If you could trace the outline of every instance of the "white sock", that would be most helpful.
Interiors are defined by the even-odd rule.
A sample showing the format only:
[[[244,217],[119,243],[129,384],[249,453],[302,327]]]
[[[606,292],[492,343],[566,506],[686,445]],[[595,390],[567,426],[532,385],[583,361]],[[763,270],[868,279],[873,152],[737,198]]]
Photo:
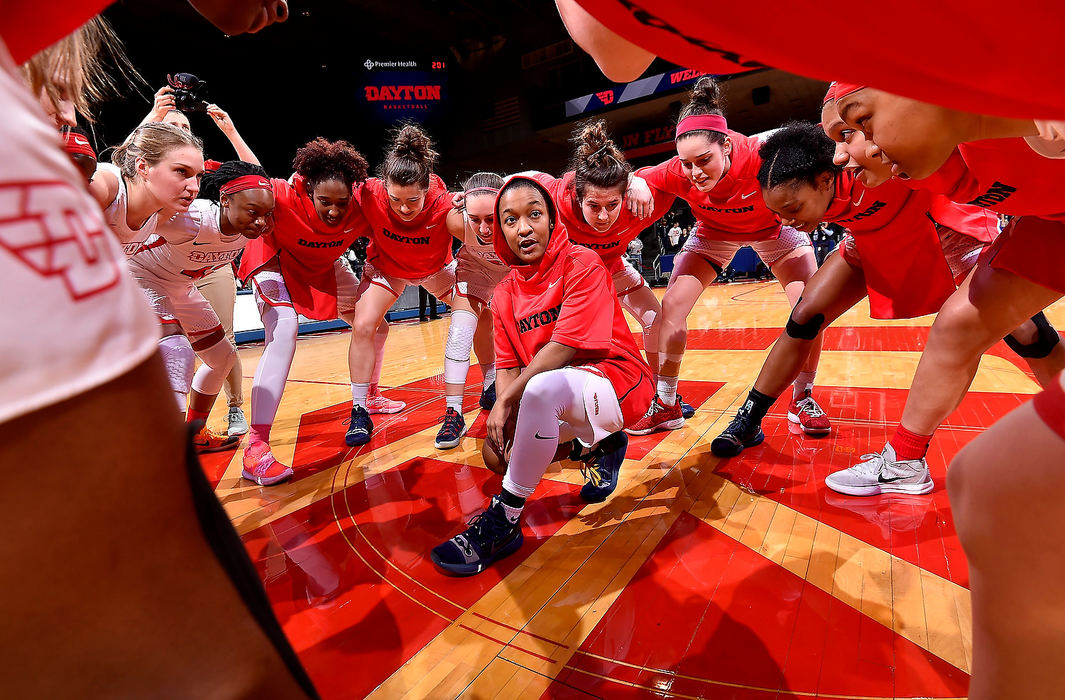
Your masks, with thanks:
[[[365,409],[367,406],[367,396],[369,388],[369,383],[355,383],[351,383],[353,406],[359,406]]]
[[[483,375],[483,390],[487,390],[496,380],[496,374],[495,363],[489,364],[481,364],[481,367]]]
[[[502,508],[509,522],[515,525],[519,521],[523,508],[520,507],[516,508],[503,503],[502,500],[498,500],[499,504]]]
[[[453,396],[449,395],[445,397],[447,408],[454,408],[459,414],[463,413],[462,408],[463,396],[461,395]]]
[[[799,373],[793,384],[793,398],[801,398],[807,390],[812,391],[816,373],[815,371],[804,371]]]
[[[657,391],[659,399],[665,406],[672,406],[676,404],[677,398],[677,389],[679,381],[679,377],[672,377],[660,375],[657,382]]]

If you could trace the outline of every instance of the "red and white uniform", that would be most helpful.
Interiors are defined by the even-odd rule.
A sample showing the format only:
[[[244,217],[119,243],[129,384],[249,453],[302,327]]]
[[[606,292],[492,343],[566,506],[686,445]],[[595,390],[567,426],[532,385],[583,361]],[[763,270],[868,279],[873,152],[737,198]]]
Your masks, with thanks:
[[[464,243],[456,255],[456,291],[459,296],[472,297],[486,303],[490,302],[496,286],[510,272],[510,268],[502,262],[496,254],[492,240],[482,241],[477,233],[467,223],[464,227],[465,232]]]
[[[357,189],[357,197],[372,230],[363,274],[362,289],[372,283],[385,288],[398,297],[403,291],[407,284],[420,285],[439,298],[449,298],[455,284],[455,267],[452,263],[451,246],[452,237],[446,226],[446,218],[452,207],[451,196],[442,180],[437,175],[432,175],[422,211],[412,221],[403,221],[396,216],[391,207],[384,182],[377,178],[371,178]]]
[[[632,425],[643,416],[654,395],[650,369],[641,356],[616,296],[611,290],[608,272],[597,254],[570,241],[565,226],[557,222],[544,257],[534,266],[521,265],[509,247],[497,220],[494,244],[497,255],[512,267],[512,272],[497,286],[492,302],[497,370],[527,367],[538,351],[551,340],[577,349],[569,366],[605,377],[613,388],[626,426]]]
[[[655,211],[662,213],[643,219],[630,212],[623,202],[617,219],[608,231],[600,232],[586,222],[574,184],[575,173],[571,170],[558,179],[545,173],[535,172],[527,174],[550,191],[558,213],[559,221],[565,226],[571,241],[575,244],[588,248],[599,254],[612,278],[618,295],[622,296],[646,284],[642,276],[626,259],[625,253],[629,243],[671,208],[674,196],[655,191]]]
[[[0,111],[3,115],[3,136],[0,140],[0,308],[5,325],[0,340],[0,423],[80,395],[129,372],[156,351],[158,329],[139,289],[126,270],[123,254],[66,153],[62,150],[55,126],[46,122],[37,99],[29,93],[5,46],[0,42]],[[31,27],[47,32],[55,28],[35,21],[13,26],[8,25],[11,2],[0,7],[0,31],[32,40],[39,36]]]
[[[698,254],[721,267],[727,265],[740,247],[751,246],[766,265],[770,266],[795,248],[812,245],[808,235],[789,227],[782,227],[779,220],[764,203],[757,175],[761,162],[758,152],[761,141],[730,130],[728,134],[732,143],[729,172],[707,193],[699,192],[684,173],[679,157],[674,157],[661,164],[640,169],[636,174],[646,180],[650,186],[687,201],[698,223],[696,231],[685,243],[683,251]]]
[[[876,33],[891,40],[871,43],[862,28],[831,21],[841,9],[834,3],[780,3],[773,0],[714,4],[711,8],[697,9],[687,0],[576,0],[601,23],[629,41],[675,64],[714,74],[734,74],[768,66],[822,80],[844,80],[975,113],[1028,118],[1065,119],[1065,86],[1060,79],[1060,67],[1065,64],[1065,15],[1042,0],[1022,0],[1005,6],[987,1],[972,3],[899,0],[870,8],[876,15]],[[794,51],[794,40],[798,34],[815,46],[833,46],[830,52]],[[958,26],[945,41],[944,29]],[[751,31],[752,18],[757,18],[757,31]]]
[[[337,258],[359,238],[369,235],[369,225],[354,195],[344,220],[331,227],[320,219],[309,196],[303,176],[294,173],[290,182],[273,178],[275,202],[273,231],[247,243],[237,274],[244,282],[251,277],[261,313],[263,305],[294,307],[297,312],[309,318],[320,320],[330,320],[353,311],[358,297],[358,280],[347,265]]]
[[[106,171],[113,174],[117,178],[118,184],[118,193],[110,205],[105,208],[104,217],[109,227],[117,238],[125,254],[130,256],[137,252],[148,239],[155,234],[159,221],[159,212],[154,213],[137,228],[130,227],[127,217],[128,195],[126,183],[119,168],[111,163],[99,163],[97,169]]]
[[[195,200],[187,212],[179,214],[157,228],[158,236],[130,258],[131,271],[144,290],[150,304],[162,323],[177,323],[190,336],[203,335],[222,327],[217,314],[195,285],[197,281],[224,266],[232,265],[249,240],[240,234],[228,235],[221,232],[219,205],[206,200]]]
[[[926,181],[953,201],[982,207],[994,212],[1017,217],[986,254],[991,268],[1007,270],[1043,286],[1065,294],[1065,275],[1060,261],[1065,257],[1065,189],[1060,185],[1065,177],[1065,160],[1047,158],[1035,153],[1022,138],[977,141],[962,144],[942,168]]]

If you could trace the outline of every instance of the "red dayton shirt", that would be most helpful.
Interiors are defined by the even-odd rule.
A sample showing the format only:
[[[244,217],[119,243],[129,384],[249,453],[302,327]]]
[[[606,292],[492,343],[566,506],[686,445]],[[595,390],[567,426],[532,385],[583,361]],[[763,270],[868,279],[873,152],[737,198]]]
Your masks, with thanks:
[[[451,196],[441,178],[432,174],[423,209],[412,221],[406,222],[398,218],[391,208],[384,182],[377,178],[371,178],[357,189],[357,196],[373,231],[367,251],[367,259],[375,268],[389,276],[407,280],[415,280],[427,277],[439,271],[451,261],[451,235],[447,229],[446,218],[452,207]]]
[[[353,194],[348,210],[343,220],[335,226],[329,226],[319,217],[307,190],[304,178],[297,174],[292,176],[292,183],[272,178],[275,193],[274,230],[247,243],[238,271],[239,277],[245,281],[270,261],[277,259],[295,310],[309,318],[327,320],[337,318],[336,296],[337,292],[334,263],[359,237],[369,236],[369,225]]]
[[[1045,287],[1065,294],[1065,277],[1061,262],[1065,257],[1065,189],[1061,184],[1065,175],[1065,160],[1047,158],[1034,152],[1022,138],[1005,138],[962,143],[940,170],[924,181],[954,201],[983,207],[994,212],[1020,217],[1009,229],[1007,236],[988,259],[993,268],[1007,270]]]
[[[1065,119],[1065,83],[1059,74],[1065,63],[1065,16],[1061,4],[1042,0],[1018,0],[1007,5],[989,0],[895,0],[869,6],[868,11],[840,20],[840,3],[826,1],[781,3],[777,0],[753,0],[697,5],[688,0],[576,0],[585,10],[614,32],[655,55],[685,67],[717,74],[733,74],[768,66],[827,81],[838,80],[873,86],[898,94],[975,113],[1027,118]],[[832,51],[796,51],[793,46],[796,35],[812,45],[832,46]]]
[[[707,193],[700,192],[685,174],[678,156],[660,164],[639,169],[636,174],[646,180],[651,187],[687,201],[699,225],[695,235],[711,240],[750,241],[774,239],[779,235],[781,226],[779,220],[767,207],[763,201],[757,175],[761,162],[758,152],[761,141],[730,130],[729,135],[732,142],[731,163],[728,173]]]
[[[929,209],[936,196],[929,192],[915,190],[896,180],[890,180],[874,189],[866,188],[846,169],[836,176],[834,193],[822,220],[845,226],[852,234],[860,256],[870,303],[871,316],[875,318],[910,318],[936,312],[956,289],[934,222],[929,217]]]
[[[495,327],[496,367],[502,369],[525,368],[541,348],[552,340],[577,350],[569,365],[599,374],[609,380],[619,400],[626,426],[632,425],[644,415],[654,396],[650,369],[642,357],[625,319],[608,272],[596,252],[571,243],[564,225],[556,223],[543,258],[534,265],[521,265],[507,244],[497,214],[494,239],[496,254],[513,269],[496,288],[491,305]],[[532,178],[517,176],[534,183]]]
[[[565,226],[571,242],[590,249],[599,254],[609,272],[614,273],[621,269],[623,257],[629,243],[671,208],[674,196],[652,189],[655,210],[649,218],[641,219],[630,212],[624,200],[620,206],[622,210],[608,232],[599,232],[586,222],[574,184],[575,173],[571,170],[558,179],[541,172],[528,173],[531,177],[544,186],[550,193],[558,213],[559,221]]]

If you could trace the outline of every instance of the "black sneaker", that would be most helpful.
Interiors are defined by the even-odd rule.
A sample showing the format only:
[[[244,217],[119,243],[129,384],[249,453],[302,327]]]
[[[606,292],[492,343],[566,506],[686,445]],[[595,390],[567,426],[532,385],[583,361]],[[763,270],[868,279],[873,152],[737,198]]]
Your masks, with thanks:
[[[599,503],[605,501],[617,487],[619,473],[627,451],[628,437],[625,432],[621,431],[605,437],[590,453],[576,458],[585,463],[580,469],[588,480],[580,491],[581,498],[588,503]],[[580,445],[575,440],[574,445]]]
[[[695,408],[689,404],[683,401],[678,393],[677,401],[681,406],[681,414],[683,418],[688,419],[692,418],[695,414]]]
[[[446,411],[442,426],[438,432],[435,441],[435,447],[438,449],[450,449],[458,446],[463,436],[467,433],[467,429],[463,415],[453,408],[448,407]]]
[[[348,429],[345,436],[345,441],[348,446],[357,446],[365,444],[370,441],[373,429],[373,423],[366,409],[360,406],[353,406]]]
[[[493,408],[496,401],[496,386],[494,380],[488,387],[483,389],[479,400],[479,404],[482,409],[486,411],[490,411]]]
[[[755,423],[747,412],[741,409],[732,420],[727,428],[711,442],[711,450],[713,454],[722,457],[733,457],[738,455],[746,448],[755,446],[763,442],[765,436],[760,427],[760,423]]]
[[[455,576],[471,576],[481,572],[489,565],[517,551],[524,542],[520,524],[509,522],[497,495],[487,509],[469,521],[467,530],[433,549],[430,560],[446,573]]]

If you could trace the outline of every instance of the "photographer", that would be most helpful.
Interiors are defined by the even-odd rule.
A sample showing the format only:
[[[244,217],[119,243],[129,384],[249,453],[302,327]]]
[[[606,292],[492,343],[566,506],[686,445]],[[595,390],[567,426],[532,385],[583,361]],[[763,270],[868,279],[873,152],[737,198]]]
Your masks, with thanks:
[[[180,73],[173,78],[169,78],[172,84],[160,88],[154,95],[153,107],[140,124],[152,122],[172,123],[191,132],[191,126],[186,112],[202,112],[210,116],[235,149],[238,159],[255,164],[261,165],[253,152],[240,135],[227,113],[215,104],[206,102],[198,97],[198,92],[205,84],[190,74]]]

